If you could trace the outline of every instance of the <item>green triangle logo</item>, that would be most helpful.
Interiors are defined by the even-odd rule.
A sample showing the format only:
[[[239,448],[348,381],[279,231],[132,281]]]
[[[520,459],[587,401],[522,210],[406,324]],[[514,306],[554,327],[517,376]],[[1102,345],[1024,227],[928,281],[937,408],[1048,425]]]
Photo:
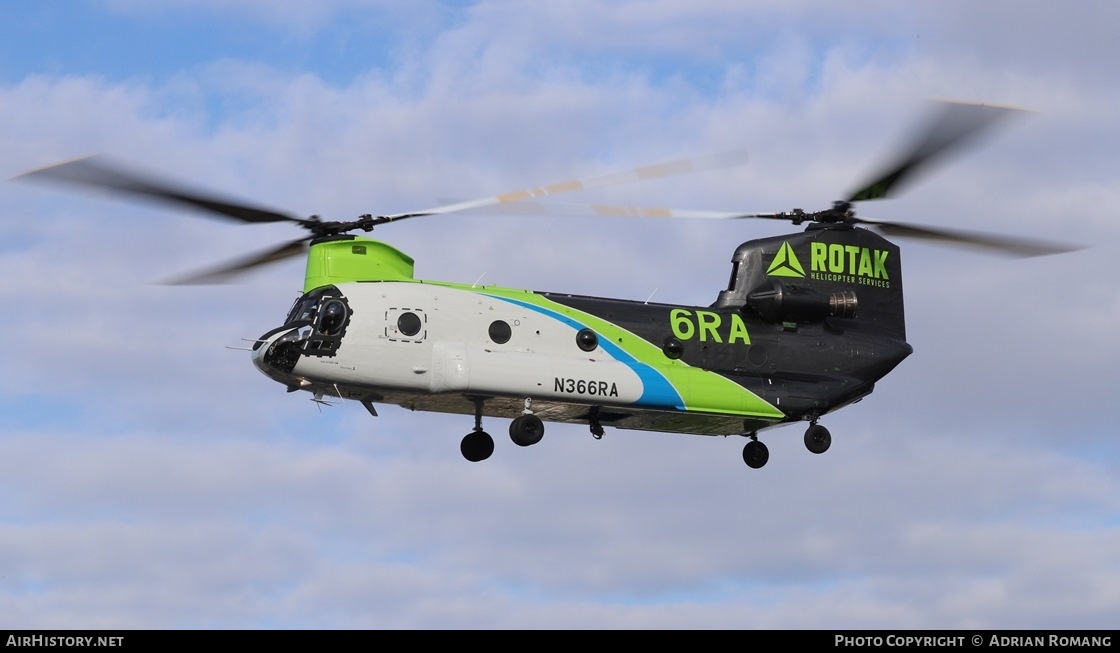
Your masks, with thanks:
[[[767,270],[767,275],[774,276],[804,278],[806,275],[804,269],[797,258],[794,251],[787,241],[783,243]]]

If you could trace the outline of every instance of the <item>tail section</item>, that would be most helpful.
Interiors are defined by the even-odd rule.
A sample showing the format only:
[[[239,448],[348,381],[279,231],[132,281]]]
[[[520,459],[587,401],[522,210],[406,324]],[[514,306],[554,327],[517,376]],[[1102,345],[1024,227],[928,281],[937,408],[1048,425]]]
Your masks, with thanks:
[[[899,248],[874,232],[848,225],[814,224],[799,234],[754,240],[740,245],[733,257],[733,269],[729,288],[721,292],[715,306],[751,309],[770,322],[779,323],[818,322],[828,318],[856,320],[862,328],[905,342],[905,331],[902,276]]]

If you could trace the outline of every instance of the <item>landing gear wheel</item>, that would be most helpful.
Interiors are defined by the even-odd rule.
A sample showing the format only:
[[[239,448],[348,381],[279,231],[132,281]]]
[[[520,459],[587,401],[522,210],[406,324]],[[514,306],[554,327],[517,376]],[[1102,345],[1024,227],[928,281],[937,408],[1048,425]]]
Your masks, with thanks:
[[[479,462],[490,457],[494,450],[494,442],[492,437],[484,431],[479,430],[470,433],[463,438],[461,442],[461,453],[468,461],[475,462]]]
[[[831,436],[829,431],[823,426],[816,424],[812,424],[806,431],[804,437],[804,444],[809,451],[815,454],[821,454],[829,449],[831,442]]]
[[[510,425],[510,436],[513,442],[518,445],[524,447],[530,446],[537,443],[543,438],[544,432],[544,426],[542,420],[537,416],[530,414],[526,414],[515,418]]]
[[[743,451],[743,459],[746,464],[753,469],[757,469],[762,467],[767,463],[769,456],[768,448],[761,442],[756,440],[752,440],[745,445]]]
[[[599,440],[603,438],[606,433],[599,420],[600,410],[600,406],[593,406],[590,411],[590,416],[589,423],[590,431],[594,439]]]

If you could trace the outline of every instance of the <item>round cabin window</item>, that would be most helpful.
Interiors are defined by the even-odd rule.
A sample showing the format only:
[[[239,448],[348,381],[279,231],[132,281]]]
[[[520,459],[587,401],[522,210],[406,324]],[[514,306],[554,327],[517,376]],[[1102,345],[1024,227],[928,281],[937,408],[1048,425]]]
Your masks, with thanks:
[[[595,332],[590,329],[586,328],[580,330],[576,336],[576,342],[580,349],[586,352],[594,351],[598,345],[598,338]]]
[[[400,315],[397,321],[397,327],[400,333],[406,336],[414,336],[419,333],[422,327],[422,323],[421,319],[417,314],[410,312],[405,312]]]
[[[511,327],[507,322],[500,320],[496,320],[490,324],[488,332],[490,339],[497,344],[504,344],[510,340],[512,333]]]

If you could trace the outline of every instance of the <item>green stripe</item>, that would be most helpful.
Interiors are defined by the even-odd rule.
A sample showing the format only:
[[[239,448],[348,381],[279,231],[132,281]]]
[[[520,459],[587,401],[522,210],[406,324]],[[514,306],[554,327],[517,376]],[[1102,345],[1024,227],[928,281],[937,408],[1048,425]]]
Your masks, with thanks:
[[[666,358],[660,347],[605,319],[550,300],[531,291],[493,287],[474,287],[462,284],[424,282],[502,299],[530,304],[577,321],[593,329],[600,337],[608,339],[639,362],[649,366],[665,377],[683,400],[685,410],[692,412],[733,415],[771,419],[784,419],[784,413],[752,392],[720,374],[691,366],[681,361]]]

